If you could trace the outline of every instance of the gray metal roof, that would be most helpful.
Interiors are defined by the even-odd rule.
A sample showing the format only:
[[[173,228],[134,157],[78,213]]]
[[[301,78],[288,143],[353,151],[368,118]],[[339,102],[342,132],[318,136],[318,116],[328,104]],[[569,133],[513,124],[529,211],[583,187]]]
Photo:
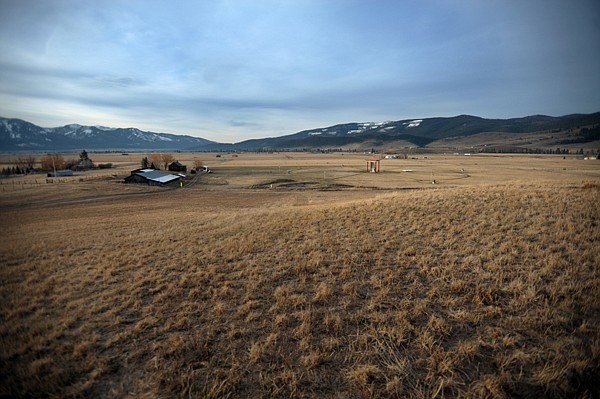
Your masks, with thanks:
[[[167,183],[175,180],[180,179],[180,176],[162,172],[155,170],[144,170],[135,174],[150,180],[155,181],[161,183]]]

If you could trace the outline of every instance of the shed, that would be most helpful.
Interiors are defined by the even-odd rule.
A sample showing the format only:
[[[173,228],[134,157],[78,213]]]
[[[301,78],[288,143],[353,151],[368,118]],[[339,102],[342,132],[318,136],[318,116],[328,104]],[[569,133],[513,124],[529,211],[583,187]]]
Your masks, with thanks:
[[[379,173],[380,171],[380,159],[378,158],[371,158],[366,161],[367,163],[367,172],[374,173]]]
[[[69,176],[73,176],[73,171],[69,169],[66,169],[62,170],[58,170],[50,172],[47,175],[47,177],[58,177]]]
[[[168,165],[168,170],[170,171],[181,172],[185,172],[188,170],[187,169],[186,165],[183,164],[178,161],[175,161]]]
[[[151,169],[139,169],[131,172],[132,174],[124,179],[125,183],[136,183],[162,186],[182,179],[181,176],[162,172],[157,170]]]

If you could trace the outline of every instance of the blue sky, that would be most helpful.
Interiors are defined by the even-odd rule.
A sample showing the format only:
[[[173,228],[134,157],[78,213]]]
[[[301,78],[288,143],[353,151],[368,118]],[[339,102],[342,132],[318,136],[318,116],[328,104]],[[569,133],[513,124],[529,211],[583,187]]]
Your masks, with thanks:
[[[221,142],[236,142],[251,138],[276,136],[338,123],[392,120],[468,114],[492,118],[520,117],[533,114],[560,115],[600,111],[600,3],[596,0],[398,0],[180,1],[122,0],[0,0],[0,116],[21,118],[48,128],[73,123],[122,127],[198,136]]]

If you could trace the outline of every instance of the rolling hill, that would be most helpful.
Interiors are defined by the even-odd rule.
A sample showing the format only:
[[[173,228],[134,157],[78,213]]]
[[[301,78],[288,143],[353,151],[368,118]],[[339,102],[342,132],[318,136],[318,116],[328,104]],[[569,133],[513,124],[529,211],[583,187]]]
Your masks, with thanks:
[[[539,115],[508,119],[488,119],[467,115],[379,122],[347,123],[303,131],[293,134],[261,139],[253,139],[235,143],[220,143],[196,137],[162,133],[147,132],[134,128],[111,128],[99,126],[83,126],[74,124],[53,128],[44,128],[19,119],[0,118],[0,151],[61,151],[86,149],[93,150],[188,150],[201,151],[268,150],[331,148],[356,149],[414,147],[450,148],[458,146],[467,147],[471,145],[484,146],[533,147],[550,148],[557,145],[576,145],[600,140],[600,112],[591,114],[575,114],[559,117]]]
[[[514,135],[537,133],[548,135],[552,134],[557,138],[547,145],[564,144],[566,140],[571,144],[600,140],[597,127],[600,123],[600,112],[592,114],[576,114],[558,117],[540,115],[509,119],[486,119],[474,116],[462,115],[456,117],[416,119],[382,122],[350,123],[303,131],[295,134],[278,137],[244,141],[233,146],[234,149],[254,149],[258,148],[269,149],[320,148],[349,148],[353,147],[374,148],[387,147],[399,141],[414,147],[436,146],[433,144],[449,138],[462,138],[468,143],[469,137],[489,133],[506,133]],[[581,133],[582,127],[592,127],[591,131]]]

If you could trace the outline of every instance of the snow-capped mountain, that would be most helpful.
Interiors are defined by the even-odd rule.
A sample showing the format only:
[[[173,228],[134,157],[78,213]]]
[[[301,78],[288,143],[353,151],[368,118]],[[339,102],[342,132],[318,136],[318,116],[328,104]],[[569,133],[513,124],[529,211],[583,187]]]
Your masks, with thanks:
[[[58,150],[80,150],[84,148],[90,150],[186,150],[200,147],[214,142],[201,138],[188,136],[142,131],[136,128],[113,128],[101,126],[84,126],[77,124],[71,124],[60,127],[50,128],[44,128],[19,119],[0,118],[0,151],[35,151]]]
[[[155,150],[159,151],[182,150],[202,151],[325,148],[384,148],[390,143],[402,142],[404,146],[424,147],[439,140],[460,137],[470,137],[485,133],[528,133],[535,132],[548,136],[549,132],[558,135],[554,144],[599,141],[600,112],[590,114],[575,114],[558,117],[538,115],[508,119],[487,119],[470,115],[377,122],[348,123],[308,130],[292,134],[268,138],[248,140],[233,144],[219,143],[196,137],[142,131],[135,128],[113,128],[101,126],[85,126],[74,124],[53,128],[43,128],[22,120],[0,118],[0,151],[36,151],[103,150]],[[582,127],[593,130],[582,133]]]

